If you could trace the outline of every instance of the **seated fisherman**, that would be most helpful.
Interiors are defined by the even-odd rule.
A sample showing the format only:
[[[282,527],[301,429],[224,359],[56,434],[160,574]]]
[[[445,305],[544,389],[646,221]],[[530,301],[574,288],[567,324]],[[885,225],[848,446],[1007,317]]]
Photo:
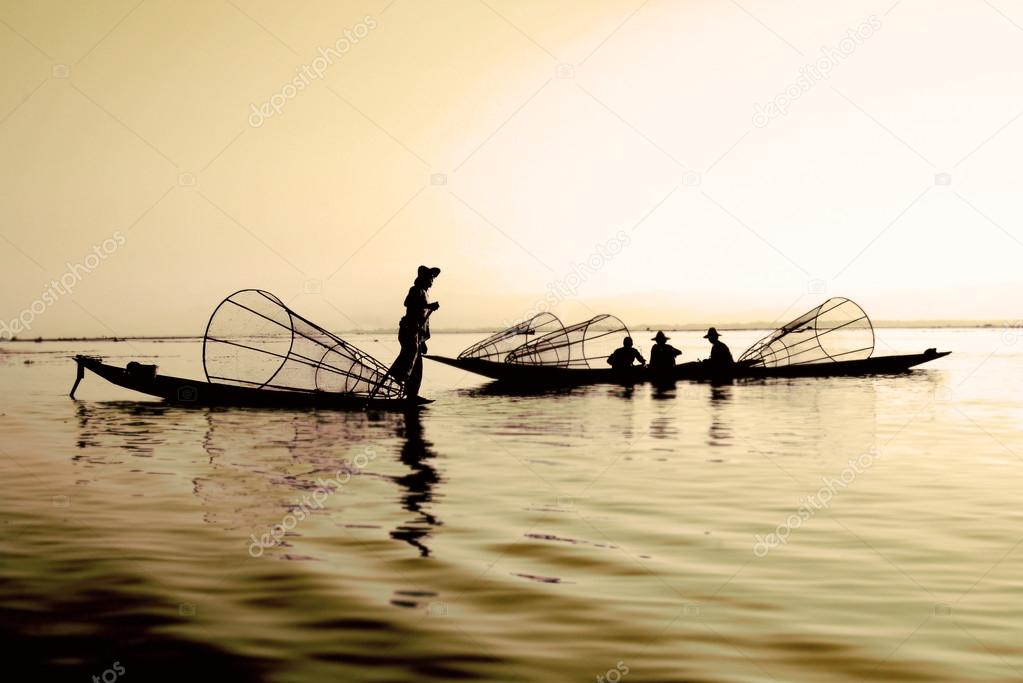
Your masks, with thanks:
[[[658,331],[654,338],[651,339],[656,343],[651,347],[649,369],[654,373],[661,373],[669,371],[676,366],[676,357],[680,355],[681,351],[666,343],[670,339],[665,335],[663,331]]]
[[[638,361],[640,366],[645,365],[645,360],[638,350],[634,348],[632,337],[625,337],[623,341],[623,346],[614,351],[607,359],[607,363],[613,368],[617,370],[622,369],[627,369],[633,366],[633,361]]]
[[[733,358],[727,345],[720,341],[720,335],[714,327],[710,327],[704,338],[708,339],[712,345],[711,355],[707,361],[715,371],[730,371],[734,364]]]

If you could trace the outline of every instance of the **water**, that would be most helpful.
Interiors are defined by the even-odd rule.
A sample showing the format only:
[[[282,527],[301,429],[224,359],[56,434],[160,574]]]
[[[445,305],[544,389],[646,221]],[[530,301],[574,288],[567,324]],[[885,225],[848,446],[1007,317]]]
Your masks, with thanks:
[[[955,353],[907,376],[755,382],[721,387],[681,383],[672,391],[602,386],[531,396],[506,396],[486,390],[483,380],[430,363],[423,392],[437,400],[418,415],[172,408],[87,377],[75,402],[66,396],[74,375],[69,353],[99,353],[113,362],[154,359],[167,374],[203,376],[197,342],[3,344],[0,356],[0,520],[0,626],[9,664],[18,659],[48,680],[89,680],[119,665],[132,680],[435,681],[1014,681],[1023,678],[1021,567],[1023,559],[1023,344],[997,328],[972,330],[880,330],[878,353],[918,352],[932,345]],[[705,354],[706,342],[693,332],[673,334],[686,360]],[[454,354],[475,335],[437,335],[431,351]],[[381,358],[393,355],[390,339],[351,338]],[[758,335],[732,331],[724,338],[736,352]]]

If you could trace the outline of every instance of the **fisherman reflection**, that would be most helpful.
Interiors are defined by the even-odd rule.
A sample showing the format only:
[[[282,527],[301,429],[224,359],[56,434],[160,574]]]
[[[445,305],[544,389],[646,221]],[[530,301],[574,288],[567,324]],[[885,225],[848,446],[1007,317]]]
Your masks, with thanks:
[[[713,446],[723,446],[728,445],[732,438],[732,429],[730,423],[723,418],[732,399],[732,381],[711,382],[710,391],[711,421],[708,434],[709,444]]]
[[[405,411],[403,428],[399,428],[399,435],[405,438],[401,448],[400,461],[411,470],[408,474],[395,478],[395,482],[407,490],[401,499],[403,508],[419,517],[391,531],[391,537],[408,543],[417,549],[422,557],[427,557],[431,554],[425,543],[431,532],[431,527],[440,526],[441,522],[423,508],[433,500],[433,488],[440,480],[438,473],[430,462],[436,455],[432,449],[432,443],[424,439],[420,411],[416,409]]]

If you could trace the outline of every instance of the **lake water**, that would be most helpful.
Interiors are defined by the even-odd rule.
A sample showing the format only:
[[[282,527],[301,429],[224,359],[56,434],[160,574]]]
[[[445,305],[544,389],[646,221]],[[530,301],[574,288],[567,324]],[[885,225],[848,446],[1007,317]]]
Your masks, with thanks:
[[[877,353],[915,353],[934,346],[954,353],[905,376],[679,385],[673,390],[600,386],[526,397],[488,391],[485,380],[428,362],[423,393],[436,401],[418,414],[176,408],[112,387],[90,373],[72,402],[73,352],[96,353],[119,365],[133,359],[158,363],[163,373],[202,377],[200,344],[196,341],[0,344],[0,611],[8,671],[19,662],[42,680],[92,680],[119,665],[129,680],[434,681],[1007,681],[1023,680],[1023,334],[999,329],[881,330]],[[478,335],[435,336],[430,351],[454,355]],[[395,351],[392,340],[362,335],[350,340],[387,361]],[[699,333],[672,334],[687,360],[707,354]],[[732,331],[723,338],[737,353],[759,334]]]

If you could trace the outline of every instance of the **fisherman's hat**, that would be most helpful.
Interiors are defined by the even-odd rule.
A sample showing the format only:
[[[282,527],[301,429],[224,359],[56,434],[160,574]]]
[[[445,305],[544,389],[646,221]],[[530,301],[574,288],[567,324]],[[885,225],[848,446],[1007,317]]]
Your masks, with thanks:
[[[436,267],[428,267],[424,265],[420,265],[418,268],[418,277],[427,277],[436,278],[440,274],[441,270]]]
[[[654,341],[666,341],[671,339],[665,335],[663,331],[658,331],[656,335],[651,339]]]
[[[714,327],[710,327],[708,331],[704,338],[711,339],[716,339],[721,336]]]

